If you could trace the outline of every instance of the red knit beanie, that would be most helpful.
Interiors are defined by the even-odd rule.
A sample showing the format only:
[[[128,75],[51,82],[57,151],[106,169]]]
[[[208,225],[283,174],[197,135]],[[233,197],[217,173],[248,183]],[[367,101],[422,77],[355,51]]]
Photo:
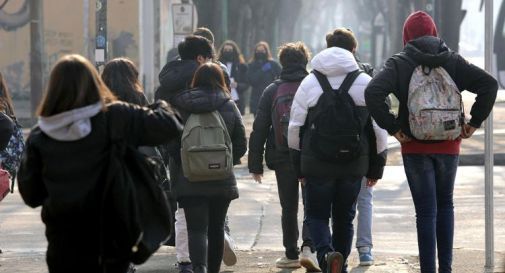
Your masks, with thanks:
[[[423,36],[433,36],[438,37],[436,26],[431,16],[423,11],[418,11],[411,14],[406,20],[403,27],[403,44],[405,45],[410,41]]]

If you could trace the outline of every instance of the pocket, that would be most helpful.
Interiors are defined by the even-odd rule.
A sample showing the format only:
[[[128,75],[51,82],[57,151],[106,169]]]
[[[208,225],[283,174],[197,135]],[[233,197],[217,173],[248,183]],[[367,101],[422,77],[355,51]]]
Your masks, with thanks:
[[[459,137],[461,133],[461,121],[462,117],[461,110],[457,109],[424,109],[420,111],[418,116],[411,117],[410,125],[412,134],[419,140],[453,140]]]
[[[222,143],[217,145],[192,147],[187,150],[188,174],[186,175],[189,179],[192,176],[203,176],[208,177],[208,180],[212,180],[223,179],[229,176],[229,172],[231,163],[229,159],[231,154],[228,147]]]

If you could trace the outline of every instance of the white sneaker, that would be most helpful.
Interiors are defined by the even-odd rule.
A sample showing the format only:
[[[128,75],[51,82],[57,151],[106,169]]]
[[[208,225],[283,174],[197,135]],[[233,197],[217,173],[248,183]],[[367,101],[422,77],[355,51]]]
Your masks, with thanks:
[[[290,259],[286,257],[283,257],[276,260],[276,267],[279,268],[289,268],[293,269],[302,267],[301,266],[300,263],[298,259]]]
[[[227,266],[232,266],[236,264],[237,262],[237,257],[235,252],[234,251],[236,247],[234,241],[225,231],[224,236],[224,244],[223,259],[223,263]]]
[[[317,258],[316,253],[311,251],[310,247],[306,246],[304,246],[300,255],[300,264],[305,268],[307,272],[321,272],[321,270],[319,266]]]

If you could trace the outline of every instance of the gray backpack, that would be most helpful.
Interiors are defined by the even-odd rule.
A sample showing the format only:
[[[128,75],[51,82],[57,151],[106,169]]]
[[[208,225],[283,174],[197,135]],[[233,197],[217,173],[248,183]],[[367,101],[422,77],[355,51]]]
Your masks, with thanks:
[[[445,69],[441,67],[429,68],[417,65],[411,78],[408,91],[408,97],[409,123],[412,135],[419,140],[452,140],[456,139],[460,136],[462,127],[464,120],[464,113],[461,93],[455,83]]]
[[[204,113],[194,113],[189,116],[184,128],[181,141],[181,157],[183,172],[184,176],[191,182],[220,180],[228,178],[233,175],[232,143],[225,123],[222,117],[218,111]]]

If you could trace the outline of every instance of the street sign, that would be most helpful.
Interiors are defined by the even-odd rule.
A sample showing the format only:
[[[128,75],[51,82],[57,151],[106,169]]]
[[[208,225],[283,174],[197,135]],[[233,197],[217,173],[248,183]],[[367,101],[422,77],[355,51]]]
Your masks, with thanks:
[[[173,30],[174,34],[184,35],[188,35],[193,32],[194,18],[194,8],[193,4],[172,4],[173,26]]]

